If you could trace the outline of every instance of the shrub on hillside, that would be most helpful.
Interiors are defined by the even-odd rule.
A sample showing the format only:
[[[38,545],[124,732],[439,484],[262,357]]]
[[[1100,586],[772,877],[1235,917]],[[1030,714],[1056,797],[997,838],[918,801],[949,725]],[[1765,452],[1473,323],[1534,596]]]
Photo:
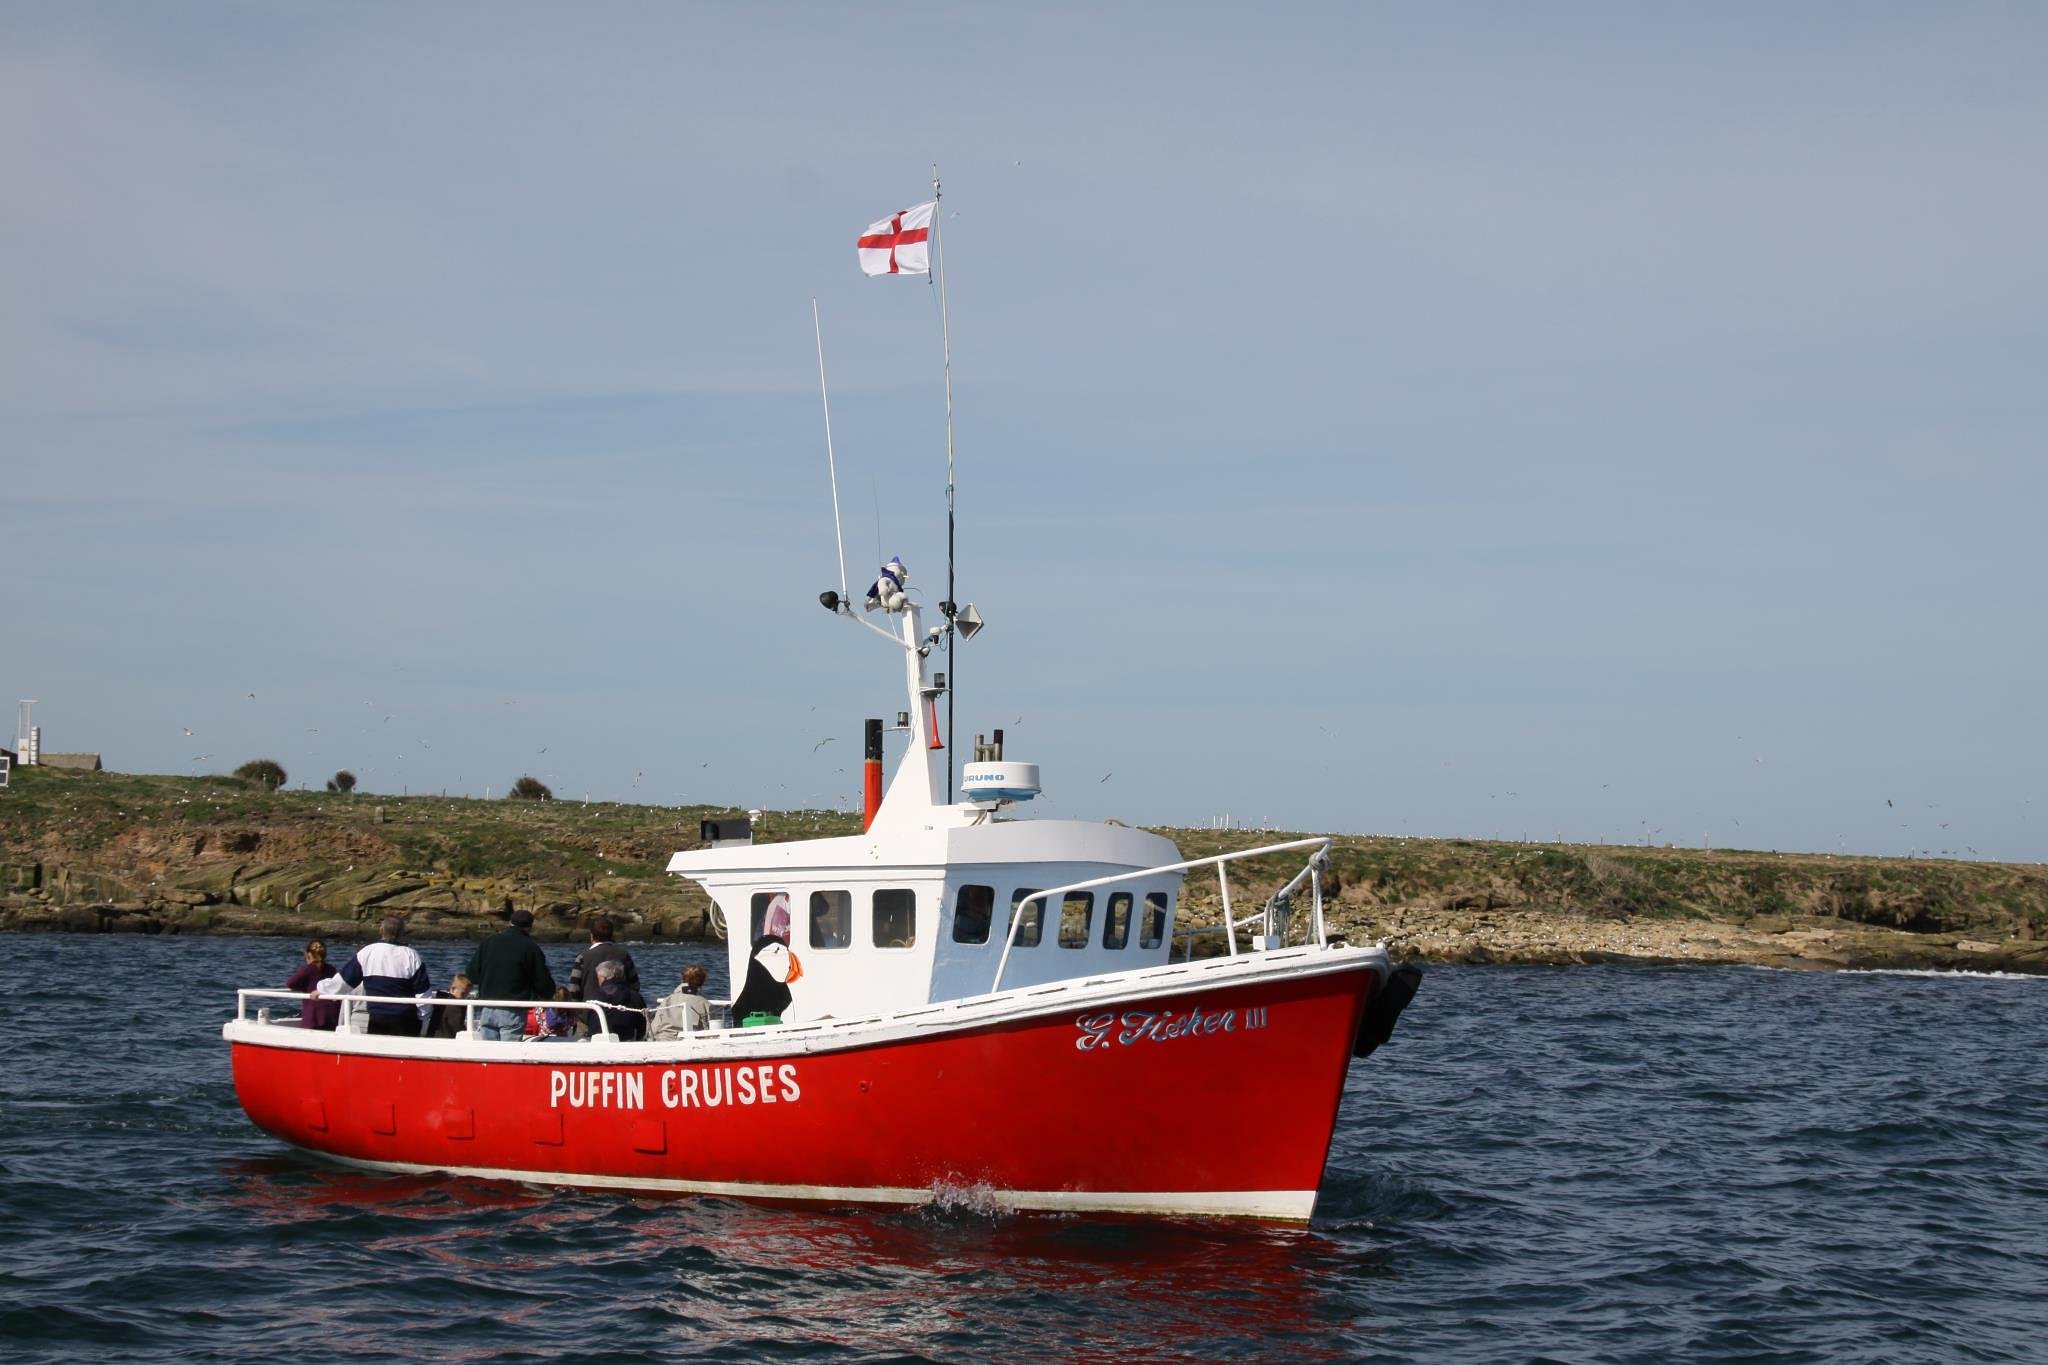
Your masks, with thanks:
[[[327,792],[349,794],[355,788],[357,780],[354,774],[347,770],[340,770],[326,784]]]
[[[544,784],[530,775],[522,775],[512,786],[507,794],[507,799],[522,800],[553,800],[552,791]]]
[[[273,759],[258,759],[245,763],[234,770],[234,777],[259,786],[273,792],[287,781],[287,771]]]

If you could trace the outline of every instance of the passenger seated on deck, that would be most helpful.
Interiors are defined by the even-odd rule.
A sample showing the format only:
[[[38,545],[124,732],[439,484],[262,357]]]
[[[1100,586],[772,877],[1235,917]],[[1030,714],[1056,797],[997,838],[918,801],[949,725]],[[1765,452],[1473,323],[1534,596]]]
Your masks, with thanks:
[[[469,1012],[467,1007],[457,1004],[437,1004],[432,1007],[425,1036],[450,1040],[467,1027],[466,1017]],[[449,991],[434,993],[434,999],[456,1002],[466,1000],[471,994],[471,980],[466,974],[458,973],[451,981]]]
[[[646,1037],[647,1023],[645,1000],[636,987],[628,982],[626,964],[616,959],[605,959],[595,967],[595,986],[586,997],[591,1003],[599,1003],[607,1028],[622,1041],[640,1041]]]
[[[576,1041],[576,1032],[569,1011],[553,1008],[547,1005],[538,1005],[527,1011],[526,1030],[529,1039],[545,1041]],[[553,996],[554,1002],[563,1002],[569,999],[566,987],[558,987]]]
[[[703,966],[692,964],[683,969],[679,989],[661,1001],[654,1013],[651,1036],[656,1040],[671,1040],[710,1028],[711,1016],[710,1003],[701,992],[709,974]]]

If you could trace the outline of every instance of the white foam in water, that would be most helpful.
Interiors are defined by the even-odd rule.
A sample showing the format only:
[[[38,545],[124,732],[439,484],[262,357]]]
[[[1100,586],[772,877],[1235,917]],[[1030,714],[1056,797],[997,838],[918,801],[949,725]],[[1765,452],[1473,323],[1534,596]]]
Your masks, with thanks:
[[[2048,976],[2026,973],[1932,969],[1841,969],[1840,975],[1878,975],[1916,977],[1978,979],[2016,981],[2048,981]]]
[[[1002,1217],[1014,1211],[1000,1191],[986,1183],[960,1184],[941,1182],[933,1185],[931,1209],[945,1213],[961,1213],[982,1217]]]
[[[1763,964],[1730,964],[1734,969],[1781,974],[1823,977],[1830,976],[1874,975],[1951,979],[1967,979],[2048,982],[2048,975],[1997,971],[1975,971],[1956,969],[1911,969],[1889,968],[1862,969],[1840,968],[1788,967]]]

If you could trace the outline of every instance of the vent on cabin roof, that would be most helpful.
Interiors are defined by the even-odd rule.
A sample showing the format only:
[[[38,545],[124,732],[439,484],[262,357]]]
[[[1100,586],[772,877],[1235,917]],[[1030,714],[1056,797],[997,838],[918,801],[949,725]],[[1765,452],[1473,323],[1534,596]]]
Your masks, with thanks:
[[[748,816],[706,819],[700,822],[700,838],[705,845],[712,848],[741,845],[750,845],[752,841],[752,821]]]

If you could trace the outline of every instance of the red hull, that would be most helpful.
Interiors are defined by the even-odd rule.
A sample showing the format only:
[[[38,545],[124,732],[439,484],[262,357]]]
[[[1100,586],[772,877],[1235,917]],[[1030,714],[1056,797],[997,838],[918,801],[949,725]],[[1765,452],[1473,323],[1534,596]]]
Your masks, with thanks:
[[[770,1053],[771,1036],[717,1035],[720,1046],[438,1043],[326,1037],[324,1051],[290,1044],[309,1036],[273,1026],[229,1024],[236,1092],[252,1120],[287,1143],[392,1169],[442,1170],[561,1183],[839,1201],[920,1202],[954,1191],[986,1191],[1006,1206],[1308,1218],[1322,1174],[1360,1015],[1383,970],[1368,960],[1314,973],[1214,982],[1199,992],[1059,1002],[1025,1018],[926,1025],[883,1041],[858,1042],[858,1027],[796,1039]]]

